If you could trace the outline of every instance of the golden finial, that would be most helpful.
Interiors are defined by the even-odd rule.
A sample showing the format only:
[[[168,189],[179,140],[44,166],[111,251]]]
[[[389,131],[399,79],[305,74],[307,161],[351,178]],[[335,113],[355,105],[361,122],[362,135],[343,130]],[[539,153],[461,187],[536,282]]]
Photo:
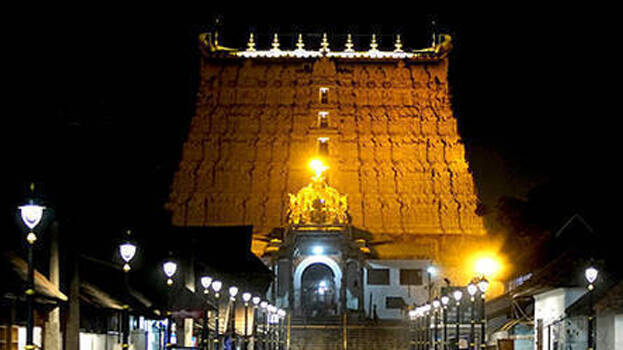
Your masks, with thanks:
[[[377,35],[373,34],[372,35],[370,46],[370,51],[377,51],[378,45],[376,41],[376,36]]]
[[[352,41],[352,35],[350,34],[347,35],[347,40],[345,46],[345,52],[354,52],[354,48],[353,50],[354,45]]]
[[[276,33],[275,32],[274,37],[272,44],[272,50],[279,50],[280,42],[279,44],[278,34]]]
[[[304,50],[304,45],[302,33],[301,35],[299,32],[298,36],[298,40],[296,44],[297,50]]]
[[[327,34],[325,33],[323,33],[323,35],[321,45],[321,52],[326,52],[330,51],[329,48],[329,43],[327,38]]]
[[[403,45],[401,41],[401,38],[400,34],[397,34],[395,44],[395,48],[394,52],[403,52],[402,47]]]
[[[255,49],[254,34],[250,32],[249,39],[247,46],[247,51],[255,51]]]

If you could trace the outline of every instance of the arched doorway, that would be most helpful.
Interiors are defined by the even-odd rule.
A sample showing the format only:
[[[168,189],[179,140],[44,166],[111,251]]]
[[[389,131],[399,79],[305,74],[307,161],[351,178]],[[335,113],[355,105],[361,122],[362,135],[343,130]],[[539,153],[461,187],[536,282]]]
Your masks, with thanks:
[[[301,306],[304,314],[309,317],[324,317],[337,315],[338,310],[337,305],[338,296],[334,273],[330,267],[321,263],[316,263],[307,267],[303,272],[301,279]]]
[[[303,290],[302,286],[303,274],[310,266],[318,264],[325,266],[331,271],[332,280],[335,292],[335,300],[339,303],[341,292],[342,272],[338,263],[332,258],[322,255],[316,255],[312,256],[308,256],[296,265],[293,276],[294,308],[296,313],[300,315],[303,313],[303,309],[302,294]],[[340,307],[338,304],[338,312],[340,311]]]

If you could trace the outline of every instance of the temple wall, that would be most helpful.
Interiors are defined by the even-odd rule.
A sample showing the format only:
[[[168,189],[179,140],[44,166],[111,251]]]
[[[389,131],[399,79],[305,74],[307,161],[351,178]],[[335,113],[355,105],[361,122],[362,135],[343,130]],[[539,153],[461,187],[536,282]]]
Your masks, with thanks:
[[[451,108],[447,74],[447,58],[431,63],[337,61],[325,59],[311,60],[220,60],[204,58],[196,111],[173,184],[167,209],[171,210],[173,225],[186,226],[252,224],[256,233],[261,234],[286,225],[287,193],[295,193],[309,182],[308,160],[319,153],[318,138],[328,138],[328,183],[347,196],[354,226],[378,236],[435,235],[429,239],[422,237],[425,249],[439,249],[445,235],[481,235],[485,233],[482,219],[476,215],[477,195]],[[328,112],[329,127],[320,127],[318,116],[321,111]],[[320,87],[328,89],[328,104],[321,103]],[[398,256],[398,252],[379,247],[379,255]],[[262,247],[254,244],[254,251],[259,252]]]

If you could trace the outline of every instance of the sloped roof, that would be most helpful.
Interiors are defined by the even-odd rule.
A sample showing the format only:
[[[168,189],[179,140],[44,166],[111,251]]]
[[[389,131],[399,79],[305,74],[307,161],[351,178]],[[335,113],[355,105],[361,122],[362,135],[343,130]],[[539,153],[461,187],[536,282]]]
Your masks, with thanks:
[[[18,281],[15,281],[15,279],[5,275],[3,285],[6,281],[6,287],[17,287],[20,291],[16,294],[21,294],[23,291],[23,286],[27,279],[28,269],[28,265],[22,258],[11,252],[5,252],[3,255],[3,261],[7,264],[8,270],[14,274],[14,277],[17,277]],[[67,296],[60,291],[57,287],[42,274],[35,269],[34,276],[35,290],[37,294],[43,295],[50,298],[62,301],[66,301],[68,300]]]

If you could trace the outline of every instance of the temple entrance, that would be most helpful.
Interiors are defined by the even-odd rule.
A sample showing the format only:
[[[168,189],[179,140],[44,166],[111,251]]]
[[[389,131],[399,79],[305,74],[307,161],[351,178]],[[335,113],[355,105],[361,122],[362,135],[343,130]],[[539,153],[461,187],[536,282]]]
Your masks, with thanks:
[[[304,315],[311,318],[334,316],[338,314],[338,301],[337,303],[338,292],[334,281],[335,275],[330,267],[321,263],[314,263],[307,267],[303,272],[301,280],[301,304]]]

